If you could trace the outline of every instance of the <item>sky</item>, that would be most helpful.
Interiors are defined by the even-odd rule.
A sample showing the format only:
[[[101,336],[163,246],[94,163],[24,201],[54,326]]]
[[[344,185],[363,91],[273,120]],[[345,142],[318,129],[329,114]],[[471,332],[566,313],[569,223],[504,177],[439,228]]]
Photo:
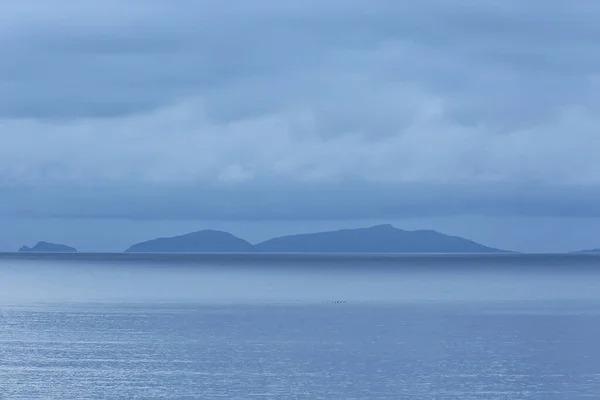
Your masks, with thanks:
[[[274,235],[390,222],[404,229],[432,229],[462,235],[489,245],[523,251],[548,252],[600,247],[600,30],[600,3],[586,0],[424,0],[416,3],[391,0],[228,0],[78,0],[0,2],[0,250],[8,251],[38,240],[63,241],[89,251],[120,251],[137,241],[206,228],[222,228],[256,242]]]

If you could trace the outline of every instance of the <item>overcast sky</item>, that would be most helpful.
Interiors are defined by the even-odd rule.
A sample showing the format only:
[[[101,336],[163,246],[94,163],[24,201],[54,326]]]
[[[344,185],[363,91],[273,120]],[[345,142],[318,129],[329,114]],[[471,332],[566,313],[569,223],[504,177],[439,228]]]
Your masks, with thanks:
[[[395,0],[50,0],[21,0],[0,2],[0,220],[10,227],[0,235],[0,250],[11,250],[19,240],[52,240],[41,236],[60,230],[56,237],[111,248],[146,234],[223,225],[259,239],[271,233],[336,226],[389,220],[399,227],[434,228],[532,251],[600,246],[600,2],[582,0],[426,0],[408,3]],[[122,234],[110,240],[97,239],[118,226]]]

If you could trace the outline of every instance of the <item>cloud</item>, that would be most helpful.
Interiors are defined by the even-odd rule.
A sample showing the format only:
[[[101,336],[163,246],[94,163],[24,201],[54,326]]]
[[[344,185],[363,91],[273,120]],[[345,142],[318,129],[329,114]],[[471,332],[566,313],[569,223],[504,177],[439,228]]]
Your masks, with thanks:
[[[382,217],[407,213],[431,214],[464,212],[533,214],[594,213],[600,179],[600,160],[594,152],[600,145],[598,108],[600,104],[600,5],[590,2],[546,2],[431,0],[408,5],[393,1],[232,1],[227,3],[211,1],[52,2],[52,7],[28,0],[0,5],[0,168],[0,188],[14,203],[0,208],[6,214],[161,217],[212,216],[239,218]],[[153,194],[143,207],[140,193]],[[45,197],[25,197],[43,191]],[[279,199],[276,207],[266,194]]]

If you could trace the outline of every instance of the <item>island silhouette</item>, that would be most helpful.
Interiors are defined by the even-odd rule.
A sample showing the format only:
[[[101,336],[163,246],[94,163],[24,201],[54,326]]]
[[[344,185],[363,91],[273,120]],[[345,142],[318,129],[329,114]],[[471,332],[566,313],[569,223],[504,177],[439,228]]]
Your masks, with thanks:
[[[29,247],[25,245],[20,248],[18,252],[42,252],[46,253],[50,252],[63,253],[73,253],[78,251],[73,247],[61,244],[57,244],[45,241],[41,241],[32,247]]]
[[[273,238],[253,245],[247,241],[227,232],[209,229],[177,236],[153,239],[132,245],[124,252],[131,253],[223,253],[247,253],[251,252],[266,253],[506,253],[507,251],[483,245],[461,237],[448,235],[431,230],[417,230],[411,231],[399,229],[388,224],[364,228],[346,229],[322,232],[290,235]]]

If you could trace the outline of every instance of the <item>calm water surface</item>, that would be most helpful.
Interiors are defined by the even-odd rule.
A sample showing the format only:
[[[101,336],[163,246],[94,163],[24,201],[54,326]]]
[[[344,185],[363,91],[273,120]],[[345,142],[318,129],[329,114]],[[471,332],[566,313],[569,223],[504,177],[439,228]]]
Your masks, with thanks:
[[[148,399],[558,399],[600,399],[600,258],[591,256],[312,257],[304,256],[116,256],[80,255],[68,257],[0,255],[0,399],[30,399],[141,398]]]

